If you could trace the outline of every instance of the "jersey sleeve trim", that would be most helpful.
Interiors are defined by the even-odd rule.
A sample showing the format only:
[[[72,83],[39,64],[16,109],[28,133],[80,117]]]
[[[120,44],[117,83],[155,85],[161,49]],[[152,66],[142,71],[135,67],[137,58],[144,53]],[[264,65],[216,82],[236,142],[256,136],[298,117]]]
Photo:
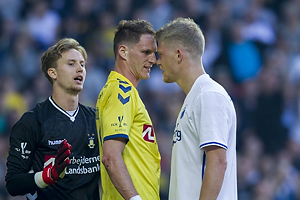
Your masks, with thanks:
[[[128,141],[129,139],[128,135],[124,134],[114,134],[116,135],[112,135],[104,137],[104,138],[103,142],[104,141],[111,139],[118,138],[119,137],[126,138]]]
[[[226,149],[227,151],[228,147],[226,145],[216,142],[209,142],[205,143],[201,145],[200,144],[200,148],[202,148],[206,146],[215,145],[220,146]]]
[[[204,177],[205,168],[206,162],[206,154],[204,150],[203,155],[203,159],[202,163],[203,161],[202,170],[202,181]]]

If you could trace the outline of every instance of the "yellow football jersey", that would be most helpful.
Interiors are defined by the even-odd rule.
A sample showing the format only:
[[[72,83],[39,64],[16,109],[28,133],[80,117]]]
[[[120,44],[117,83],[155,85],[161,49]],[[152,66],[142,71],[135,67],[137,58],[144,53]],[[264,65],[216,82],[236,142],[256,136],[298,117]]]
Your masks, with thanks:
[[[134,185],[137,191],[143,200],[159,200],[159,195],[160,173],[161,173],[160,162],[161,158],[158,147],[152,123],[148,113],[143,103],[140,98],[137,90],[129,80],[120,74],[114,71],[112,71],[108,77],[107,82],[101,91],[98,98],[96,106],[96,111],[97,119],[96,119],[98,135],[99,135],[100,156],[102,159],[103,153],[102,146],[104,141],[110,139],[118,137],[123,137],[128,139],[122,155]],[[102,200],[124,200],[115,188],[111,181],[103,164],[101,162],[101,178],[103,193]]]

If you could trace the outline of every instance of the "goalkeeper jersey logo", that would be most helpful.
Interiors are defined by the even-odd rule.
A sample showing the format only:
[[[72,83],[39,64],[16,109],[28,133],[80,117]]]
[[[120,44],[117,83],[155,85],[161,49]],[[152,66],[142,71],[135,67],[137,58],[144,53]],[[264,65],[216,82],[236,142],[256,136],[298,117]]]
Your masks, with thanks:
[[[91,149],[95,147],[95,137],[94,133],[90,134],[92,135],[88,134],[88,141],[89,139],[88,145],[90,149],[91,147]]]
[[[148,142],[154,143],[155,140],[154,135],[153,126],[149,125],[144,125],[143,128],[143,139]]]

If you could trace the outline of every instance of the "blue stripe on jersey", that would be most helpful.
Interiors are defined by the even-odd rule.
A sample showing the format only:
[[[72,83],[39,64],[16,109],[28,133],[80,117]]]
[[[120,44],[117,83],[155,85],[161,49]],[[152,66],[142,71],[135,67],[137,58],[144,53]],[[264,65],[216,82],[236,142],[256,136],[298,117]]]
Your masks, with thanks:
[[[131,86],[126,87],[122,85],[119,85],[119,88],[125,93],[126,93],[131,90]]]
[[[122,80],[118,78],[116,79],[120,82],[118,83],[130,84],[128,82],[124,81],[122,81]]]
[[[181,115],[180,120],[184,115],[185,111],[185,107]]]
[[[121,102],[123,105],[129,102],[130,98],[130,96],[129,96],[125,98],[124,98],[119,94],[118,93],[118,98]]]
[[[105,137],[103,142],[107,140],[116,138],[120,137],[124,138],[129,139],[128,135],[124,134],[117,134],[108,136]]]
[[[203,156],[202,167],[202,181],[204,177],[205,166],[206,164],[206,154],[207,153],[203,152]]]
[[[216,144],[225,148],[225,149],[229,149],[228,148],[226,145],[216,142],[207,142],[209,143],[205,143],[201,145],[200,146],[201,149],[204,145],[205,146],[215,144]]]

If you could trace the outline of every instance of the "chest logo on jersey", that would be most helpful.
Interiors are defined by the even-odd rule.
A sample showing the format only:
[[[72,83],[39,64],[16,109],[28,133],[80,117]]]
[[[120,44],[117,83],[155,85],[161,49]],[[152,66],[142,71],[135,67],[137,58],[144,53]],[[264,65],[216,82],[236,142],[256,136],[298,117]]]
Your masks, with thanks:
[[[153,126],[149,125],[144,125],[143,128],[143,139],[148,142],[154,143],[155,139],[154,134]]]
[[[91,149],[95,147],[95,137],[94,133],[90,134],[92,135],[88,134],[88,141],[89,139],[88,145],[90,149],[91,147]]]
[[[179,126],[179,122],[178,124],[177,122],[175,130],[173,134],[173,145],[176,144],[176,143],[181,141],[182,139],[181,131],[180,131],[178,127]]]

